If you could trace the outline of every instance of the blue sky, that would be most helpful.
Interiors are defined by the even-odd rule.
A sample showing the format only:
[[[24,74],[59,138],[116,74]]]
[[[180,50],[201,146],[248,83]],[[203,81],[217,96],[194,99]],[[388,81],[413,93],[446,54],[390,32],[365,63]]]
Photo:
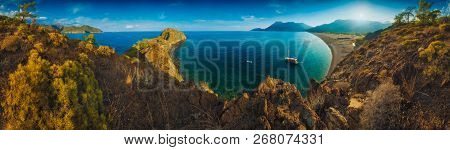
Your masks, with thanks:
[[[337,19],[349,19],[368,20],[384,22],[392,21],[394,15],[409,6],[415,6],[418,0],[282,0],[172,0],[166,0],[162,1],[148,0],[37,0],[37,13],[40,17],[40,22],[49,24],[78,25],[85,24],[98,27],[105,31],[158,31],[164,28],[171,27],[186,31],[237,31],[248,30],[258,27],[266,27],[276,21],[285,21],[302,22],[312,26],[329,23]],[[14,6],[6,0],[0,0],[0,14],[11,14],[13,10]],[[441,8],[448,5],[448,0],[429,0],[435,3],[435,8]]]

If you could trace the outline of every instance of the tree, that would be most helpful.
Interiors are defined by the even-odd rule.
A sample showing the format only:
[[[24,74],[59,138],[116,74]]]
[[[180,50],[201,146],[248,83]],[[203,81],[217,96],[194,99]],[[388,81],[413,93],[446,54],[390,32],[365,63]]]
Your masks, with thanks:
[[[394,19],[395,22],[393,23],[396,25],[400,25],[404,24],[404,22],[405,12],[400,12],[402,13],[397,14]]]
[[[436,22],[437,19],[441,12],[440,10],[436,10],[430,11],[432,4],[433,3],[430,3],[425,0],[420,0],[418,8],[416,12],[416,16],[419,20],[419,24],[430,24]]]
[[[408,7],[404,12],[405,14],[406,19],[405,17],[405,19],[408,23],[414,21],[415,17],[414,12],[416,9],[415,7]]]
[[[22,21],[26,19],[27,18],[34,18],[38,17],[31,12],[36,10],[36,2],[34,0],[28,1],[24,1],[18,0],[18,9],[19,9],[17,14],[14,15]]]
[[[1,104],[5,121],[5,129],[106,129],[106,118],[103,103],[103,96],[93,71],[88,67],[77,61],[73,60],[66,60],[62,65],[53,64],[47,60],[40,57],[38,50],[31,50],[28,62],[24,65],[19,65],[16,71],[10,74],[8,87],[5,92],[5,100]]]

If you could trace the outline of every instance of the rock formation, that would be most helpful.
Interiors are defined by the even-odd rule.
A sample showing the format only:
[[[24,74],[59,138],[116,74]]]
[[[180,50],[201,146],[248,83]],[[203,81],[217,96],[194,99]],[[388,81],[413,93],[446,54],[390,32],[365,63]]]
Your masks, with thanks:
[[[136,53],[132,55],[142,56],[140,55],[145,56],[145,60],[151,64],[156,68],[180,81],[184,81],[176,65],[177,64],[172,56],[172,52],[182,44],[186,40],[186,36],[181,32],[174,29],[168,28],[163,31],[160,36],[152,39],[145,39],[136,43],[133,47],[127,54]]]

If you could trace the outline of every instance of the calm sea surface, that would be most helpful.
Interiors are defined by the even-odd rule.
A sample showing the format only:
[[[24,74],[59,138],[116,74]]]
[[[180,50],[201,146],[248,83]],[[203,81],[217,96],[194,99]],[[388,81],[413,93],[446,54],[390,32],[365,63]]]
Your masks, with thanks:
[[[196,82],[205,81],[217,93],[225,97],[231,97],[241,91],[256,88],[261,81],[267,76],[271,76],[277,78],[293,83],[304,92],[308,87],[308,83],[309,79],[314,79],[320,81],[326,76],[331,62],[332,53],[326,44],[319,38],[309,33],[303,32],[229,32],[213,32],[185,32],[188,39],[174,54],[180,61],[180,68],[183,75],[186,80],[191,80]],[[106,32],[95,35],[98,44],[111,46],[120,54],[122,54],[138,41],[145,38],[152,38],[158,36],[161,32]],[[298,58],[300,63],[296,65],[285,62],[285,57],[289,57]],[[69,38],[75,38],[82,39],[83,34],[69,34]]]

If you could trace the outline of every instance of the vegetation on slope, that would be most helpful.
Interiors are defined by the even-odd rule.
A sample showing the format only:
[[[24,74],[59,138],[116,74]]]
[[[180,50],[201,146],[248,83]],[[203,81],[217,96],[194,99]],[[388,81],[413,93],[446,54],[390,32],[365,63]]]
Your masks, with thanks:
[[[84,25],[80,26],[66,26],[62,27],[62,28],[61,32],[64,33],[99,33],[103,32],[103,31],[97,28],[92,27],[87,25]]]
[[[86,55],[98,50],[89,50],[83,47],[76,51],[73,50],[76,41],[70,41],[63,35],[53,29],[40,26],[27,24],[15,19],[2,17],[0,21],[2,29],[0,36],[3,39],[0,51],[1,55],[1,63],[2,73],[0,86],[2,90],[1,103],[5,129],[106,129],[106,115],[103,103],[103,95],[90,65],[91,61]]]
[[[172,56],[172,52],[178,47],[186,40],[186,36],[181,32],[174,29],[168,28],[163,31],[160,36],[152,39],[145,39],[136,43],[125,55],[132,57],[145,56],[144,62],[148,62],[158,69],[164,72],[180,81],[184,80],[179,72],[179,71],[175,61]]]
[[[421,1],[416,14],[408,19],[406,15],[397,23],[385,30],[363,41],[359,48],[347,56],[337,67],[331,76],[322,84],[316,88],[315,92],[322,96],[318,97],[323,101],[316,110],[322,118],[326,118],[326,113],[329,108],[337,109],[344,115],[351,129],[448,129],[450,100],[449,93],[449,64],[450,59],[448,51],[450,47],[450,40],[448,27],[449,21],[447,15],[436,17],[436,10],[429,10],[430,6],[426,1]]]
[[[170,58],[169,53],[185,40],[184,34],[167,29],[157,38],[140,42],[130,51],[129,55],[138,58],[119,56],[108,46],[98,46],[93,35],[88,36],[85,40],[72,40],[52,28],[33,24],[27,24],[19,18],[11,18],[0,16],[0,104],[0,126],[4,129],[448,129],[449,109],[449,37],[449,25],[448,16],[437,17],[422,0],[414,20],[404,19],[390,28],[376,33],[362,42],[358,49],[347,56],[338,66],[330,77],[321,84],[314,84],[307,98],[303,98],[294,85],[269,77],[256,89],[242,95],[231,101],[220,101],[215,94],[200,89],[193,83],[179,80],[157,63],[168,62],[159,58]],[[178,70],[175,65],[170,69]],[[141,58],[138,54],[145,54]]]

